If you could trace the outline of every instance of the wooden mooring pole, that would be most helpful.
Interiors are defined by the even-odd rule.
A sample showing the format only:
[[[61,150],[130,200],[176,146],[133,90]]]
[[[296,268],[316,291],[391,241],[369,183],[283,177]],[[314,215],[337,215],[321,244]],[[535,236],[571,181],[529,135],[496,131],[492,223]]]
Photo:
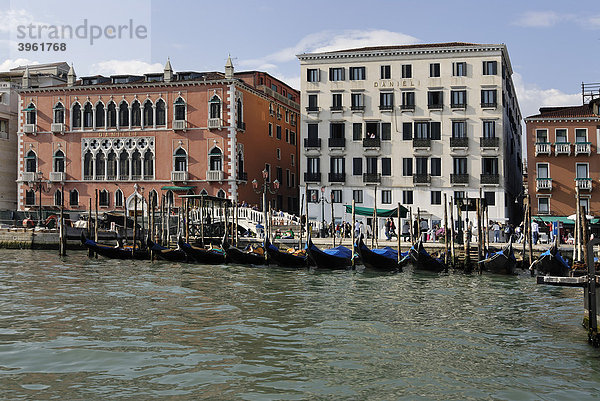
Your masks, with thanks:
[[[446,266],[448,266],[449,260],[449,252],[448,248],[449,242],[448,219],[447,206],[447,196],[444,192],[444,248],[444,262]]]
[[[89,211],[88,215],[87,224],[88,237],[92,237],[92,199],[90,195],[89,202]],[[94,257],[94,253],[92,249],[90,247],[88,250],[88,257],[90,258]]]
[[[397,237],[398,257],[398,261],[402,260],[401,259],[401,226],[402,228],[401,221],[400,213],[401,209],[401,205],[399,201],[397,204],[397,221],[398,219],[397,228]]]
[[[94,239],[97,244],[98,240],[98,189],[95,189],[95,213],[94,232]],[[98,258],[98,254],[97,253],[94,255],[96,259]]]
[[[355,260],[354,255],[356,251],[355,246],[355,222],[356,224],[355,215],[355,201],[353,198],[352,203],[352,227],[351,231],[352,251],[352,257],[351,261],[353,269],[355,266]]]
[[[477,234],[478,260],[477,269],[479,274],[482,274],[482,269],[481,265],[482,255],[482,239],[483,241],[482,234],[483,230],[482,229],[481,206],[482,202],[481,201],[481,197],[479,197],[476,202],[477,226]]]
[[[59,228],[59,256],[66,256],[66,233],[64,213],[64,186],[61,189],[61,203],[60,207]]]
[[[533,262],[533,250],[532,248],[533,244],[531,224],[532,224],[531,209],[531,199],[529,194],[527,194],[527,214],[528,236],[528,263],[530,267]],[[533,275],[533,271],[531,268],[530,270]]]
[[[450,226],[449,233],[450,237],[451,255],[451,262],[453,267],[457,266],[456,265],[455,243],[454,230],[455,224],[453,210],[453,197],[450,197],[450,204],[448,205],[450,209]]]

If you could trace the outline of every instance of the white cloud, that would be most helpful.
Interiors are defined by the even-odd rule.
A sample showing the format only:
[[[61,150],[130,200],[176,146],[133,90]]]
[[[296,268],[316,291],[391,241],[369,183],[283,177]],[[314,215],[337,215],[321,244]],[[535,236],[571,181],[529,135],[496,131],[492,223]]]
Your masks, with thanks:
[[[592,28],[596,28],[596,29],[600,28],[600,15],[595,15],[587,18],[587,20],[584,20],[584,26]]]
[[[32,61],[28,59],[24,58],[18,58],[14,59],[7,59],[0,63],[0,71],[7,71],[13,68],[15,68],[21,66],[27,65],[40,64],[36,61]]]
[[[524,83],[522,76],[518,73],[513,73],[513,81],[515,88],[522,115],[524,118],[528,116],[538,114],[540,107],[549,106],[574,106],[582,104],[581,92],[573,94],[565,93],[555,88],[543,89],[535,85]]]
[[[566,17],[558,15],[555,11],[529,11],[522,14],[515,22],[515,24],[520,26],[527,27],[549,27],[554,25]]]
[[[151,64],[140,60],[105,60],[107,61],[102,61],[92,64],[89,69],[89,74],[109,75],[130,74],[140,74],[156,72],[163,72],[164,66],[160,63],[155,63]]]

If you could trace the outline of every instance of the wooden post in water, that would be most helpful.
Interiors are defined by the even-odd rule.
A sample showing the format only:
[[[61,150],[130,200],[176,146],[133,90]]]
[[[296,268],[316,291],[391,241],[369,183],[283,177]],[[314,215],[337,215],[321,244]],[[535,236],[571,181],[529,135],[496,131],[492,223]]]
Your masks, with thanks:
[[[299,249],[302,249],[303,245],[303,222],[302,222],[304,203],[304,198],[305,194],[303,193],[301,197],[300,204],[300,208],[299,212],[300,218],[299,222],[300,227],[299,234]]]
[[[186,242],[189,243],[189,223],[190,209],[189,211],[190,205],[190,200],[189,198],[185,198],[185,230]]]
[[[411,247],[413,243],[414,245],[414,224],[412,216],[412,207],[409,207],[409,236],[411,244]]]
[[[59,228],[59,256],[66,256],[66,238],[64,212],[64,186],[61,189],[61,203],[60,207]]]
[[[398,261],[402,260],[401,259],[401,226],[402,228],[401,221],[400,213],[401,209],[401,205],[399,201],[397,204],[397,221],[398,219],[397,228],[397,237],[398,257]]]
[[[351,231],[352,251],[352,259],[351,261],[353,269],[355,266],[355,260],[354,255],[356,250],[355,249],[355,201],[353,198],[352,203],[352,227]]]
[[[531,207],[531,199],[529,194],[527,194],[527,216],[528,222],[527,220],[528,230],[528,261],[530,266],[533,261],[533,253],[532,247],[533,243],[532,236],[531,222],[532,224]],[[533,269],[532,272],[533,274]]]
[[[98,189],[95,189],[95,213],[94,232],[94,238],[95,242],[98,242]],[[98,258],[98,254],[96,252],[95,256],[96,260]]]
[[[372,227],[371,225],[372,231],[372,236],[371,247],[374,248],[375,246],[376,227],[376,223],[377,217],[376,218],[377,190],[377,186],[374,186],[374,199],[373,216]]]
[[[171,235],[170,230],[171,210],[172,205],[170,200],[167,200],[166,222],[166,246],[170,248],[170,243]]]
[[[468,232],[469,231],[468,224],[468,197],[466,200],[466,213],[465,222],[463,230],[463,240],[464,262],[464,268],[467,272],[471,270],[470,249],[469,235]]]
[[[135,254],[136,243],[137,237],[137,227],[138,203],[137,192],[134,192],[134,214],[133,233],[132,256],[136,255]]]
[[[87,222],[87,230],[88,238],[92,238],[92,199],[90,195],[89,202],[89,210]],[[90,258],[94,257],[94,253],[92,249],[90,247],[88,250],[88,257]]]
[[[450,238],[451,254],[451,262],[453,267],[455,267],[456,263],[455,245],[455,241],[454,230],[455,224],[453,212],[453,197],[450,197],[450,204],[448,205],[450,209],[450,223],[449,234]],[[446,202],[446,197],[445,200]]]
[[[331,218],[332,236],[333,248],[335,248],[335,229],[334,210],[334,206],[333,197],[330,198],[331,210]]]
[[[421,239],[422,238],[421,227],[420,209],[418,206],[417,211],[417,241]]]
[[[478,262],[479,262],[483,259],[482,244],[482,239],[483,241],[482,234],[483,230],[482,229],[482,219],[481,212],[482,214],[481,205],[482,207],[481,197],[479,197],[476,203],[477,223],[478,249]],[[482,272],[481,263],[477,264],[479,274],[483,273]]]
[[[581,203],[580,190],[578,185],[576,185],[576,203],[575,234],[575,244],[574,261],[582,261],[582,251],[581,247],[582,241],[581,234],[582,230],[581,221],[581,210],[580,205]]]
[[[448,223],[447,202],[447,196],[445,192],[444,194],[444,247],[444,262],[446,266],[448,266],[449,260],[449,254],[448,256],[449,251],[448,249],[449,241],[448,234],[449,236],[448,227]]]
[[[588,262],[588,249],[587,245],[588,241],[588,229],[587,224],[586,211],[583,206],[578,206],[580,211],[581,221],[580,220],[581,226],[581,246],[583,254],[583,259],[587,265]],[[592,259],[593,261],[593,254]]]

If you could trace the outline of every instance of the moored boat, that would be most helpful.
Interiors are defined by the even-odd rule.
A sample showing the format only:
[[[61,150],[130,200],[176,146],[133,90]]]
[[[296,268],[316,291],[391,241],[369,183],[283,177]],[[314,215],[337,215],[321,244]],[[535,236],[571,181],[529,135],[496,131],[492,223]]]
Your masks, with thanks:
[[[247,265],[262,265],[267,263],[266,254],[265,249],[261,246],[254,248],[249,245],[247,249],[243,250],[231,245],[228,241],[224,241],[222,246],[225,251],[226,255],[226,262]]]
[[[159,259],[176,262],[188,262],[189,258],[187,254],[184,250],[179,247],[175,249],[165,247],[153,242],[149,237],[146,242],[149,250]]]
[[[482,270],[493,273],[500,274],[509,274],[507,275],[515,274],[516,259],[513,252],[512,245],[512,238],[507,245],[501,250],[490,255],[485,259],[479,262],[481,265]]]
[[[386,247],[379,249],[369,249],[364,242],[362,235],[361,235],[357,242],[356,247],[357,252],[365,268],[380,271],[402,271],[403,265],[409,260],[404,257],[408,255],[409,252],[401,253],[399,261],[398,255],[398,251],[390,247]]]
[[[100,244],[91,239],[87,238],[83,232],[80,238],[83,245],[88,249],[90,249],[94,252],[104,257],[114,259],[130,259],[145,260],[149,259],[149,253],[147,249],[136,248],[134,249],[130,246],[123,246],[119,245],[115,246]]]
[[[442,260],[434,257],[427,252],[424,247],[420,238],[410,249],[408,252],[409,259],[411,264],[413,264],[416,270],[422,270],[434,272],[440,272],[447,271],[447,267]]]
[[[352,257],[353,255],[351,250],[343,246],[339,246],[334,248],[323,250],[319,249],[313,242],[309,236],[306,247],[307,253],[310,260],[317,268],[322,269],[338,270],[339,269],[346,269],[352,266]]]
[[[267,252],[269,260],[282,267],[293,268],[299,268],[307,266],[307,257],[306,250],[302,250],[293,252],[289,252],[281,251],[280,249],[270,242],[268,238],[264,241],[264,248]]]
[[[198,263],[216,265],[225,263],[225,253],[222,249],[214,248],[204,248],[193,246],[188,243],[184,242],[182,238],[179,238],[178,242],[179,248],[183,250],[187,254],[189,259],[194,261]]]
[[[564,277],[570,276],[571,268],[566,260],[561,255],[555,242],[549,249],[542,253],[538,259],[532,263],[530,269],[533,270],[535,269],[539,275],[544,275]]]

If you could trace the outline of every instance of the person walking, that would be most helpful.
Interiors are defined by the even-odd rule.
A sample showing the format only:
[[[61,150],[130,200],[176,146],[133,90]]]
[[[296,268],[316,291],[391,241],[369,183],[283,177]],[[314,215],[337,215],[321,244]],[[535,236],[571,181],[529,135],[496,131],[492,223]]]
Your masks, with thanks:
[[[494,233],[494,243],[496,243],[500,242],[500,225],[497,223],[499,222],[494,222],[492,229]]]
[[[533,219],[531,224],[532,236],[532,240],[534,245],[536,245],[538,241],[539,233],[539,227],[538,223],[534,220]]]

